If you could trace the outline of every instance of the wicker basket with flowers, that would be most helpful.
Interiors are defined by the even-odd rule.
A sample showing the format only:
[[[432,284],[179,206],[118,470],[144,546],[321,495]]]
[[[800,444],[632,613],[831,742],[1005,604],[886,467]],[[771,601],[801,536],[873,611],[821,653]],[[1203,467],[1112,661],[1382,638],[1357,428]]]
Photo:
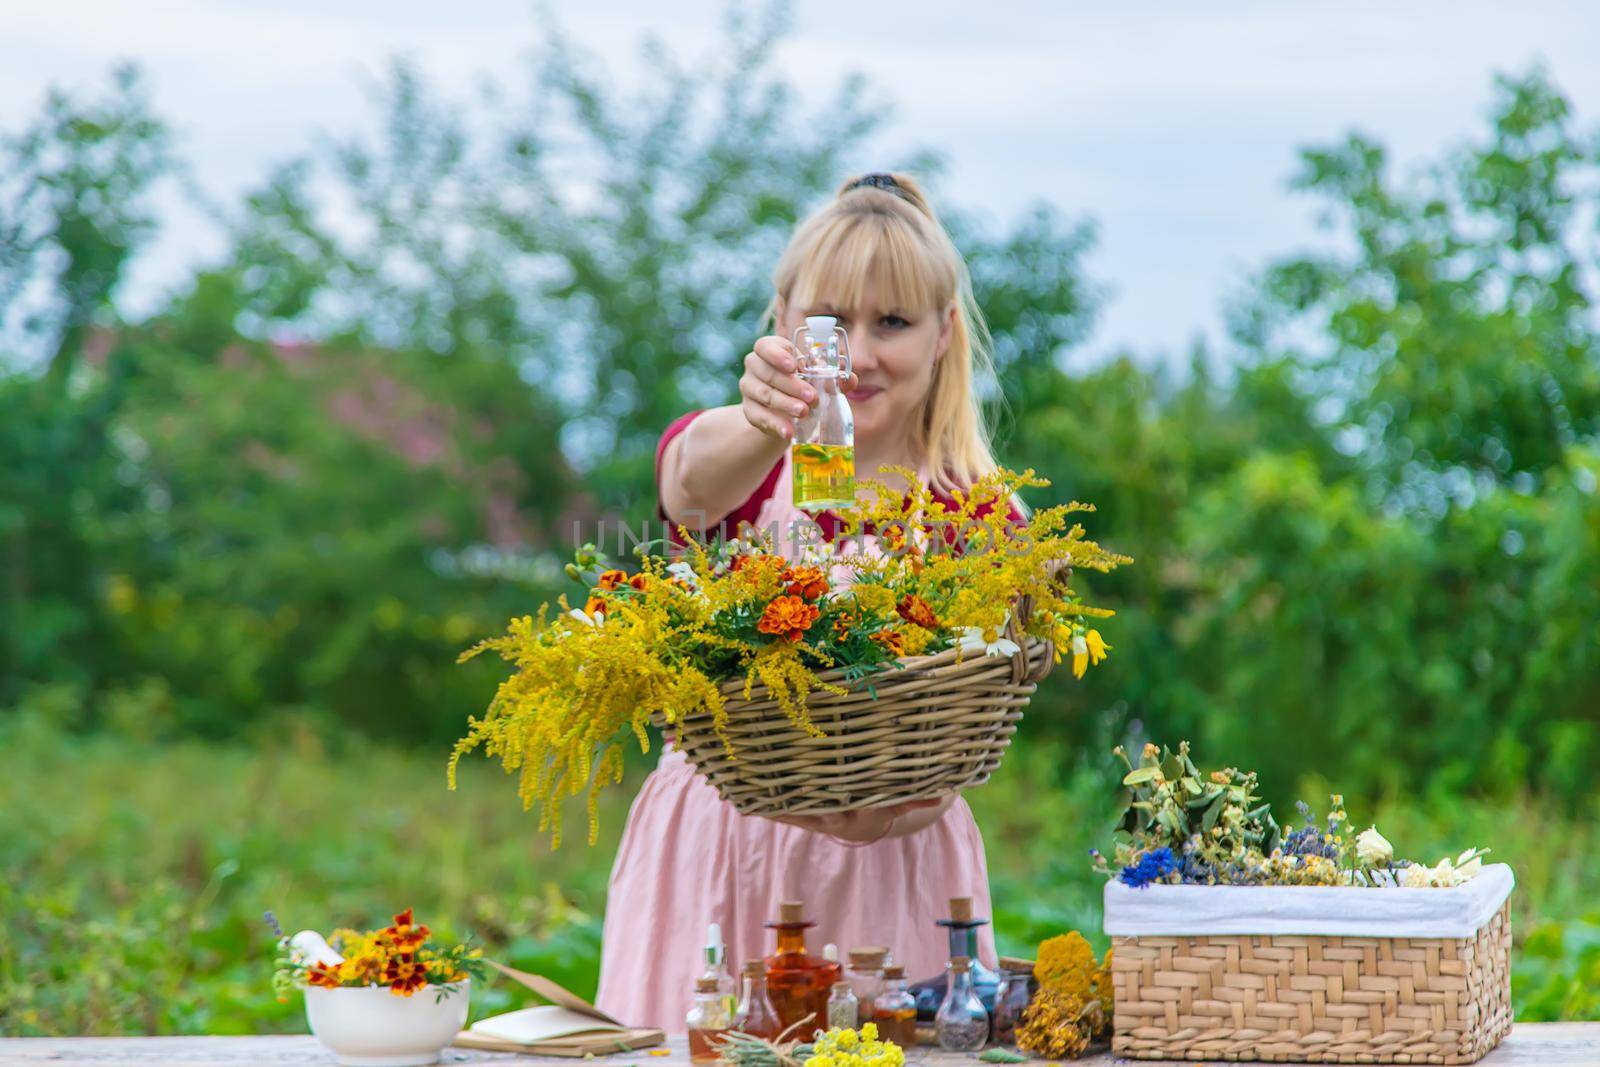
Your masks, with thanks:
[[[480,746],[519,776],[523,804],[542,808],[540,827],[558,833],[562,799],[587,793],[593,841],[597,790],[620,778],[627,735],[648,751],[650,724],[670,730],[690,761],[741,812],[768,815],[823,814],[940,796],[983,782],[994,771],[1039,680],[1067,653],[1079,677],[1111,648],[1090,623],[1112,612],[1084,603],[1066,581],[1075,570],[1107,571],[1129,561],[1089,540],[1074,516],[1094,509],[1078,502],[1045,507],[1017,521],[1008,507],[1018,490],[1049,484],[1032,473],[1000,470],[957,495],[952,509],[919,484],[911,471],[899,470],[911,493],[872,481],[863,506],[846,515],[832,547],[809,545],[782,554],[770,533],[706,544],[690,538],[678,559],[644,552],[630,574],[587,546],[567,569],[586,589],[581,609],[561,598],[558,609],[512,620],[506,635],[484,641],[462,656],[494,650],[514,666],[483,716],[472,718],[450,761],[452,786],[458,759]]]

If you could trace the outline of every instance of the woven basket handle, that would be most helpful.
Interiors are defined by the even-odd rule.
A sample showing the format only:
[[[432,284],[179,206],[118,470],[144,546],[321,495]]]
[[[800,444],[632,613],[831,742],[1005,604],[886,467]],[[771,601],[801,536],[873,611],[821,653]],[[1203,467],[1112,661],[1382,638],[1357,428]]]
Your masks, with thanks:
[[[1025,682],[1037,683],[1050,673],[1055,661],[1055,651],[1052,640],[1045,639],[1045,652],[1038,667],[1033,666],[1024,629],[1031,616],[1034,598],[1026,595],[1018,598],[1007,626],[1007,637],[1023,648],[1023,653],[1012,657],[1012,684],[1019,685]],[[1051,584],[1064,586],[1070,579],[1072,571],[1070,566],[1060,560],[1051,564]]]

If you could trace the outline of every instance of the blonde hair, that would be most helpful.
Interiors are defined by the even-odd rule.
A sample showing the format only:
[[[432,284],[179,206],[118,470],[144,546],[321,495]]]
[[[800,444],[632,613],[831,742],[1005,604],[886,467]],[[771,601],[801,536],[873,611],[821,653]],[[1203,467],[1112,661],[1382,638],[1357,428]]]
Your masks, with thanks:
[[[935,487],[944,491],[967,486],[996,469],[987,421],[974,387],[975,379],[993,374],[988,331],[975,301],[966,264],[918,185],[907,176],[896,174],[846,181],[833,200],[800,222],[772,275],[775,295],[767,310],[768,325],[775,327],[780,304],[810,306],[825,302],[841,308],[857,307],[868,278],[875,280],[885,306],[939,312],[954,303],[955,313],[948,347],[936,366],[912,439]]]

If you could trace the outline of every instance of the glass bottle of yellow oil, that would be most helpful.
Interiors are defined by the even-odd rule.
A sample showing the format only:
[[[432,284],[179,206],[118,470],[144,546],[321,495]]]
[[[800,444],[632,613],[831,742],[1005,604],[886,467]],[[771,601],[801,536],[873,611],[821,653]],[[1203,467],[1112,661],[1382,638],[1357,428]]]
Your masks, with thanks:
[[[852,413],[844,391],[852,368],[846,332],[832,316],[809,316],[795,333],[794,344],[800,358],[799,374],[817,390],[818,402],[797,424],[791,450],[791,464],[794,506],[810,512],[855,506],[854,426]]]

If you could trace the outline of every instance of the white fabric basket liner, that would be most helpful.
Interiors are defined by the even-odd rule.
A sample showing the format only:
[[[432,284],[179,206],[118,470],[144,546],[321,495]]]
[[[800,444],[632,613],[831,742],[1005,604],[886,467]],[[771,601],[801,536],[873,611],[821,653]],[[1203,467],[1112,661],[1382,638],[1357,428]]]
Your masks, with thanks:
[[[1409,888],[1398,886],[1217,886],[1157,884],[1135,889],[1115,879],[1106,884],[1104,896],[1104,930],[1111,936],[1308,935],[1427,938],[1466,938],[1475,936],[1507,900],[1515,883],[1511,868],[1504,863],[1484,866],[1476,877],[1461,885],[1447,888]]]

